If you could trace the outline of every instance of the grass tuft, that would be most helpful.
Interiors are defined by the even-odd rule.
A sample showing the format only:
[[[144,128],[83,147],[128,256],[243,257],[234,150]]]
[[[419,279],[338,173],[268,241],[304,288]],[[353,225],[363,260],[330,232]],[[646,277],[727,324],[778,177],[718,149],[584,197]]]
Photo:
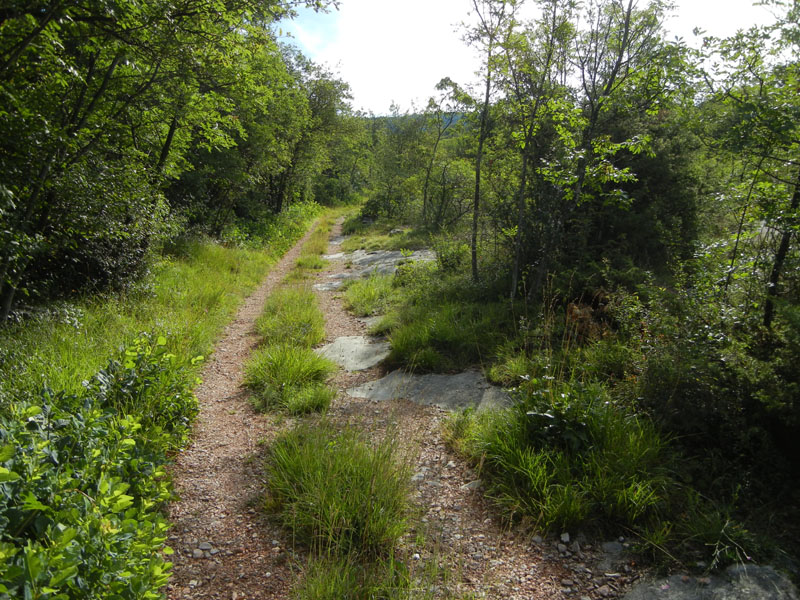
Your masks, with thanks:
[[[271,344],[256,351],[247,363],[245,373],[245,383],[255,394],[254,405],[261,410],[272,407],[287,409],[294,394],[303,393],[304,388],[321,384],[336,371],[337,367],[333,362],[319,355],[309,348],[284,344]]]
[[[313,424],[303,424],[279,438],[272,447],[267,466],[268,488],[267,507],[277,514],[294,539],[320,553],[341,556],[387,556],[407,527],[409,500],[409,474],[407,465],[396,457],[397,447],[391,437],[372,447],[352,428],[335,433],[326,421]]]
[[[316,297],[311,289],[298,286],[282,287],[272,293],[265,303],[262,316],[256,321],[256,328],[263,341],[267,344],[275,344],[279,343],[309,347],[316,345],[323,341],[325,333],[324,318],[317,305]]]
[[[357,316],[366,316],[382,314],[388,309],[393,291],[393,275],[380,275],[374,272],[367,278],[353,281],[347,288],[344,295],[346,307]]]

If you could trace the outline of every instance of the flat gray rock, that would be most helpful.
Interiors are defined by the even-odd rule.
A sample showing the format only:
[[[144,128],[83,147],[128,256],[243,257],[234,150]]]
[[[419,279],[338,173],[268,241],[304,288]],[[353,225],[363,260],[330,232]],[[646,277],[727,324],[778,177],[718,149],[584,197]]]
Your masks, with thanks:
[[[425,262],[435,260],[435,252],[428,250],[420,250],[409,254],[398,251],[370,251],[358,250],[351,253],[340,253],[325,255],[324,258],[331,260],[347,260],[350,264],[350,272],[346,274],[338,274],[330,277],[356,278],[369,275],[373,272],[384,275],[394,273],[400,264],[413,261],[420,261]]]
[[[313,289],[320,291],[334,291],[338,289],[343,285],[344,281],[342,280],[332,280],[324,282],[313,284]]]
[[[414,375],[406,373],[401,370],[396,370],[379,380],[366,383],[347,390],[349,396],[380,401],[402,398],[421,404],[435,406],[448,410],[455,410],[476,406],[481,411],[510,405],[510,399],[503,391],[490,385],[478,371],[469,371],[454,375],[429,374],[425,375]]]
[[[734,565],[718,576],[698,578],[675,575],[668,578],[642,582],[633,587],[622,600],[798,600],[797,591],[787,577],[768,566],[746,565]]]
[[[347,371],[357,371],[367,369],[376,365],[388,356],[390,349],[389,343],[384,341],[377,341],[373,338],[364,336],[345,336],[336,339],[333,343],[323,346],[316,350],[319,354],[328,358],[336,363]]]
[[[369,328],[371,328],[375,326],[383,319],[383,315],[377,315],[379,316],[374,316],[358,318],[358,320],[364,324]]]

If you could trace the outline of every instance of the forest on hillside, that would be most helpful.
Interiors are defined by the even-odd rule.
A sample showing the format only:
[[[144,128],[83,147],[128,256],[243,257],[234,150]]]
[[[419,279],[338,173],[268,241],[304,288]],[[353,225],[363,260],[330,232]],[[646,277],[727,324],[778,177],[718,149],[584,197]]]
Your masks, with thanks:
[[[699,50],[665,36],[663,24],[671,7],[663,0],[536,0],[538,18],[518,19],[521,0],[471,0],[476,21],[464,36],[483,56],[479,88],[443,77],[425,107],[378,117],[352,110],[347,83],[278,40],[275,23],[301,5],[332,11],[335,3],[306,0],[146,0],[11,0],[0,7],[0,490],[0,579],[22,580],[23,554],[31,574],[32,539],[49,538],[38,558],[39,598],[75,581],[79,560],[66,549],[80,530],[61,526],[46,505],[62,501],[46,485],[75,486],[59,468],[23,485],[20,468],[58,459],[46,447],[51,434],[50,412],[59,410],[71,440],[92,445],[107,436],[111,421],[84,408],[89,394],[121,416],[138,396],[135,377],[117,389],[112,369],[137,369],[177,398],[175,406],[145,418],[146,445],[129,446],[139,425],[121,421],[113,460],[158,463],[185,438],[192,411],[188,388],[195,356],[206,351],[214,336],[207,331],[174,348],[159,335],[131,338],[140,323],[126,325],[127,357],[91,378],[107,355],[84,360],[81,373],[58,388],[42,369],[63,370],[58,360],[78,362],[72,349],[45,356],[39,345],[58,325],[78,329],[94,301],[141,303],[160,296],[165,270],[190,256],[240,275],[238,261],[213,254],[222,246],[248,252],[285,249],[320,206],[360,205],[359,217],[348,222],[350,233],[413,226],[407,245],[435,249],[436,267],[402,270],[394,280],[396,320],[385,327],[404,367],[441,372],[477,365],[518,397],[520,410],[493,423],[468,413],[449,423],[452,445],[487,470],[489,493],[511,521],[525,519],[545,528],[624,523],[653,556],[685,556],[715,564],[761,558],[797,566],[800,382],[800,4],[768,0],[776,21],[723,39],[706,38]],[[102,489],[112,514],[129,509],[128,498],[169,496],[158,479],[129,490],[125,465]],[[586,459],[601,445],[635,459],[613,467]],[[165,580],[146,559],[143,552],[141,589],[157,589]],[[147,548],[163,543],[160,520],[147,512],[148,533]],[[225,292],[207,291],[196,301],[202,312],[222,305]],[[582,488],[569,482],[613,481],[620,485]],[[85,585],[119,563],[81,577]],[[153,330],[166,326],[153,312]],[[551,484],[533,482],[534,470]],[[140,597],[119,587],[119,597]]]

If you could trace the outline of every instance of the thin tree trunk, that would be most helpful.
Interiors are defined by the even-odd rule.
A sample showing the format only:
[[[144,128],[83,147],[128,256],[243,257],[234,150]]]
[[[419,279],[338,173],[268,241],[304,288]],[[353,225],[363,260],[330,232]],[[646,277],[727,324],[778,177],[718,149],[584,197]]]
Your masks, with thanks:
[[[528,154],[527,150],[530,134],[528,133],[526,142],[522,152],[521,180],[517,194],[517,230],[515,240],[515,252],[512,273],[512,281],[510,293],[510,299],[513,300],[516,295],[519,279],[521,258],[522,238],[522,232],[524,220],[526,187],[527,180]]]
[[[782,233],[780,243],[771,272],[767,289],[763,323],[764,327],[770,329],[774,318],[774,312],[775,310],[774,301],[777,296],[778,289],[778,285],[790,244],[794,232],[787,226]],[[794,216],[800,206],[800,172],[798,172],[790,207],[790,215]]]
[[[174,115],[169,128],[166,139],[162,148],[156,168],[156,173],[161,174],[163,170],[167,160],[172,142],[178,125],[178,119],[177,115]]]
[[[475,186],[473,205],[473,216],[471,242],[471,261],[472,277],[473,281],[477,283],[479,279],[477,257],[477,245],[479,218],[480,200],[481,168],[483,149],[486,134],[491,85],[491,72],[489,64],[491,60],[491,52],[489,52],[489,56],[487,60],[487,67],[486,84],[484,102],[481,114],[479,140],[476,161]]]

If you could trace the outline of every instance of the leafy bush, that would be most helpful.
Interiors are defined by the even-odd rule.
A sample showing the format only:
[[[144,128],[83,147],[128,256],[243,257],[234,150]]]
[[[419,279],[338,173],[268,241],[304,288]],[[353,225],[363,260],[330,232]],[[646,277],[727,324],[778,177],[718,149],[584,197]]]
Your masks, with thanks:
[[[160,339],[152,346],[146,337],[136,341],[120,358],[88,382],[82,394],[70,395],[45,389],[37,402],[13,402],[0,420],[0,598],[160,598],[159,589],[167,582],[170,566],[161,553],[168,529],[159,509],[170,497],[166,472],[167,452],[181,440],[196,409],[189,387],[190,380],[163,351],[166,342]]]
[[[353,428],[335,433],[329,424],[323,421],[316,424],[303,424],[278,439],[272,447],[267,465],[268,488],[267,507],[277,513],[294,538],[314,550],[344,557],[350,554],[367,556],[386,555],[395,545],[407,526],[409,475],[407,466],[397,458],[397,447],[390,438],[372,447]]]

